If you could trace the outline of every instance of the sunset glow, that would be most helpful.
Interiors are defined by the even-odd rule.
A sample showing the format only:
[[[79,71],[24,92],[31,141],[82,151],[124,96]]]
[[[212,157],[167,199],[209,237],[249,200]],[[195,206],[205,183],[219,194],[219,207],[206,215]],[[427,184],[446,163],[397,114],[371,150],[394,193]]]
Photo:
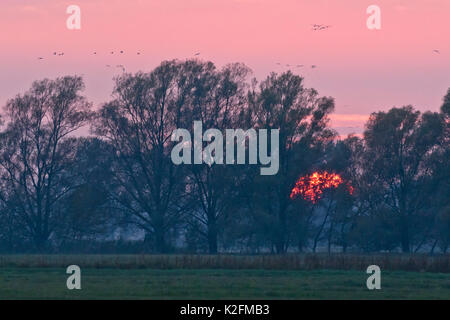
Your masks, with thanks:
[[[290,198],[294,199],[298,197],[301,197],[306,200],[315,203],[320,199],[323,193],[327,189],[336,188],[344,182],[341,176],[337,174],[325,172],[315,172],[310,175],[302,176],[304,177],[299,178],[291,192]],[[349,184],[347,184],[349,193],[353,194],[354,188]]]

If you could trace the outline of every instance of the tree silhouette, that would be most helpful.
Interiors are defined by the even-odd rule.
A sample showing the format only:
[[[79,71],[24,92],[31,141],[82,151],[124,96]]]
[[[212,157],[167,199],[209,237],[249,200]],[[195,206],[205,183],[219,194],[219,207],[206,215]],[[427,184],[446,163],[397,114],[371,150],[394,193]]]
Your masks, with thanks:
[[[82,77],[72,77],[68,76],[54,80],[45,80],[34,82],[30,90],[23,95],[19,95],[7,102],[5,109],[8,120],[7,126],[0,136],[0,172],[2,180],[8,185],[7,193],[2,193],[1,199],[23,228],[28,239],[38,251],[44,250],[59,221],[59,216],[63,215],[61,201],[70,194],[77,185],[75,177],[77,173],[72,170],[74,164],[76,139],[69,135],[87,123],[91,116],[90,105],[80,93],[84,88]]]
[[[296,180],[301,175],[307,172],[316,164],[323,146],[334,137],[334,133],[328,129],[328,114],[332,112],[334,107],[334,102],[332,98],[319,97],[317,92],[313,89],[308,89],[303,86],[303,79],[289,71],[280,75],[273,73],[261,82],[258,89],[254,88],[249,94],[249,117],[256,128],[279,129],[279,151],[280,165],[278,173],[272,176],[254,176],[253,195],[251,202],[251,211],[258,212],[263,216],[260,221],[270,223],[269,234],[277,252],[282,253],[287,251],[294,230],[290,230],[293,225],[290,221],[293,216],[297,215],[290,199],[290,194]]]
[[[371,179],[377,180],[384,191],[384,202],[390,209],[397,219],[402,251],[411,252],[411,240],[414,235],[412,231],[414,226],[413,222],[416,218],[426,207],[427,203],[424,190],[429,173],[427,162],[431,152],[440,145],[444,126],[443,119],[439,114],[428,112],[422,115],[411,106],[400,108],[394,108],[386,112],[373,113],[368,122],[364,137],[366,148],[364,155],[365,161],[365,167],[370,173]]]

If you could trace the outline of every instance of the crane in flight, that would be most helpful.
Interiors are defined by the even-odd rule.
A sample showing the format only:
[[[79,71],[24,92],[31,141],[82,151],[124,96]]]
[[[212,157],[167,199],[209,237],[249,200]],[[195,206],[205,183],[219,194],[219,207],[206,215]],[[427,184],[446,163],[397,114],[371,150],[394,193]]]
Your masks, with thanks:
[[[332,26],[330,25],[314,24],[312,26],[312,30],[315,31],[319,31],[328,29]]]

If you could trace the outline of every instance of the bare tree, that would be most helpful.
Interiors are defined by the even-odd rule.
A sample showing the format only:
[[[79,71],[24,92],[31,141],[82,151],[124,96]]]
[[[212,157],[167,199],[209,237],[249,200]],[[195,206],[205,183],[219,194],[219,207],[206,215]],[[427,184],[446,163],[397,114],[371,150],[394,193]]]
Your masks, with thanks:
[[[260,220],[270,224],[270,236],[277,252],[284,253],[288,248],[289,243],[292,239],[293,227],[292,219],[299,214],[293,207],[290,198],[290,192],[299,176],[306,173],[316,165],[325,144],[334,139],[334,133],[328,129],[328,114],[334,110],[334,102],[332,98],[319,97],[317,91],[305,88],[301,77],[293,74],[289,71],[280,75],[273,73],[266,78],[259,86],[259,90],[254,89],[249,96],[250,115],[257,128],[274,129],[279,129],[279,151],[280,165],[278,174],[271,176],[255,176],[253,192],[254,196],[250,202],[254,211],[260,211],[262,216]]]
[[[114,159],[111,170],[117,187],[113,195],[115,200],[124,213],[124,222],[135,225],[145,231],[147,239],[151,240],[157,253],[169,251],[168,234],[180,221],[183,202],[181,198],[184,191],[184,177],[181,175],[183,168],[173,164],[170,158],[172,143],[170,139],[173,130],[181,126],[185,110],[186,101],[193,85],[187,80],[182,63],[174,61],[164,62],[150,73],[125,74],[117,78],[112,101],[104,105],[98,113],[93,129],[99,136],[107,140],[113,149]]]
[[[76,158],[71,169],[76,173],[78,187],[66,197],[63,203],[64,216],[60,218],[60,223],[55,233],[61,247],[66,244],[73,245],[77,245],[82,241],[97,241],[112,235],[114,229],[117,224],[116,217],[109,195],[110,188],[112,184],[110,171],[111,163],[111,148],[106,142],[94,137],[81,137],[77,139],[76,150]]]
[[[196,79],[190,102],[192,114],[190,118],[194,121],[199,121],[202,125],[203,130],[212,129],[218,130],[224,135],[226,129],[241,128],[242,123],[241,118],[246,106],[246,96],[248,88],[246,81],[250,71],[246,66],[237,63],[228,65],[218,71],[211,62],[202,63],[194,60],[188,68],[194,71],[190,74]],[[241,181],[241,176],[235,166],[214,163],[212,164],[196,164],[190,165],[188,178],[190,199],[193,204],[190,211],[194,223],[199,227],[195,229],[207,241],[209,253],[215,254],[218,250],[218,236],[223,230],[238,192],[238,188]],[[188,128],[192,128],[192,122]]]
[[[431,157],[435,151],[440,149],[443,142],[444,120],[441,114],[428,112],[422,114],[411,106],[399,108],[393,108],[387,112],[373,113],[368,121],[364,135],[365,146],[364,159],[365,170],[376,183],[383,193],[383,201],[398,222],[397,223],[401,246],[403,252],[408,252],[412,250],[413,239],[423,232],[430,233],[419,228],[426,229],[426,220],[432,220],[432,217],[426,217],[429,213],[429,198],[433,193],[428,190],[433,172],[432,168],[429,164]],[[414,221],[421,221],[416,225]]]
[[[43,250],[47,248],[48,241],[59,221],[58,216],[62,213],[60,209],[61,200],[71,192],[77,185],[72,166],[75,156],[75,150],[76,139],[69,137],[72,133],[86,124],[90,116],[90,105],[80,93],[85,88],[81,77],[66,76],[55,80],[46,80],[34,82],[30,90],[23,95],[19,95],[8,101],[4,110],[8,121],[6,128],[0,135],[0,144],[1,152],[0,156],[1,178],[8,187],[8,193],[2,193],[1,199],[15,215],[18,222],[22,225],[27,236],[37,250]]]

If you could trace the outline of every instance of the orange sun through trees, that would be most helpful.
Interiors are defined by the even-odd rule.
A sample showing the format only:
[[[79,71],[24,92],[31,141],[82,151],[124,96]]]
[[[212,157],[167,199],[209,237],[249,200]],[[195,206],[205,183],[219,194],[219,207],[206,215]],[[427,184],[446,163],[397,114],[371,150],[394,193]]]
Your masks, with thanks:
[[[323,172],[315,172],[310,175],[307,175],[299,178],[296,183],[290,194],[290,198],[293,199],[299,196],[306,200],[311,201],[315,203],[320,199],[325,189],[336,188],[344,182],[340,175],[333,173],[329,173],[326,171]],[[347,184],[349,193],[353,194],[354,189],[351,185]]]

